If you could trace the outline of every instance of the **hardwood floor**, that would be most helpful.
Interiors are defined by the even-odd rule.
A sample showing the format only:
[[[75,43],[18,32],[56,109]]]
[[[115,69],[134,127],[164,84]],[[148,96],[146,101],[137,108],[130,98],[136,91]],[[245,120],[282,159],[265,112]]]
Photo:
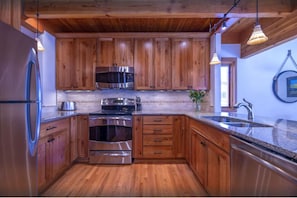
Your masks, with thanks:
[[[207,195],[197,180],[187,164],[143,164],[121,165],[99,165],[75,164],[56,182],[41,195],[44,196],[122,196],[202,196],[207,196]]]

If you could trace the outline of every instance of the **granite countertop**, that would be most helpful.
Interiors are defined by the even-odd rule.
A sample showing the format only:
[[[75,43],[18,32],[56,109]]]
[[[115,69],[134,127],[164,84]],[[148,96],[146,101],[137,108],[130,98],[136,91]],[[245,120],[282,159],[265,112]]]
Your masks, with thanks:
[[[253,122],[269,125],[272,127],[239,127],[231,126],[205,118],[203,116],[224,116],[237,118],[247,120],[247,115],[240,114],[234,113],[228,113],[224,112],[220,113],[209,113],[189,111],[173,110],[148,110],[146,111],[137,111],[132,114],[135,115],[185,115],[197,120],[205,123],[220,130],[229,134],[240,138],[261,146],[270,150],[277,153],[281,154],[294,161],[297,162],[297,121],[293,121],[284,119],[273,118],[259,117],[255,116]],[[77,111],[58,111],[57,109],[53,109],[49,110],[48,109],[42,113],[42,123],[52,121],[77,115],[88,114],[94,111],[94,109],[90,110],[86,109]]]

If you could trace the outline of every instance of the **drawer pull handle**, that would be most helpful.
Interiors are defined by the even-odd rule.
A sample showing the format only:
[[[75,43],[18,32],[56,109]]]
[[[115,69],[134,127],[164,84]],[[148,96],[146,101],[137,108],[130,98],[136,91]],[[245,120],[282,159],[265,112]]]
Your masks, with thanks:
[[[55,139],[56,138],[52,138],[47,141],[49,144],[49,142],[53,142]]]
[[[160,139],[155,139],[154,142],[162,142],[162,140]]]
[[[162,132],[162,129],[155,129],[154,132]]]
[[[162,120],[158,119],[159,120],[154,120],[154,122],[162,122]]]
[[[162,154],[162,152],[161,151],[158,151],[154,152],[154,154]]]
[[[47,131],[57,128],[56,126],[51,126],[47,128],[46,127],[46,131]]]

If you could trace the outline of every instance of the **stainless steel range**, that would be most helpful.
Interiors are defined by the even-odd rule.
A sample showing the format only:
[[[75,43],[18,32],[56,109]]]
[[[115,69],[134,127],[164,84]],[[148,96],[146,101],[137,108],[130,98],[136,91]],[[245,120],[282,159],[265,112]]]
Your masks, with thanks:
[[[89,163],[96,164],[132,164],[132,112],[135,111],[135,105],[136,107],[135,99],[125,98],[106,98],[101,100],[101,111],[90,113],[89,120]]]

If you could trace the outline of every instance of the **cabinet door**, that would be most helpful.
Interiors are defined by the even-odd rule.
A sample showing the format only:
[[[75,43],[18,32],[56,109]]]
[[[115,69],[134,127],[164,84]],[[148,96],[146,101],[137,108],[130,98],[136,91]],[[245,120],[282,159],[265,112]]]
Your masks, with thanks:
[[[207,160],[208,170],[206,188],[210,195],[213,196],[229,196],[230,192],[230,158],[228,154],[213,144],[209,142],[208,144],[207,142]]]
[[[75,72],[74,67],[75,62],[74,55],[75,51],[74,46],[74,39],[70,38],[71,39],[59,39],[59,37],[56,41],[56,88],[59,90],[64,90],[71,89],[73,88],[72,81],[73,83],[72,76],[73,78]]]
[[[72,57],[76,60],[75,67],[73,74],[73,87],[78,89],[87,90],[94,90],[95,88],[95,77],[96,55],[96,39],[77,39],[74,41],[76,41],[75,45],[76,49],[75,57]]]
[[[47,138],[43,138],[39,140],[38,145],[37,157],[38,161],[38,192],[40,193],[45,187],[47,183],[46,172],[46,154]]]
[[[177,158],[184,158],[185,156],[185,123],[184,116],[174,116],[173,129],[173,146],[176,159]]]
[[[192,79],[191,75],[192,75],[193,66],[192,59],[193,61],[192,52],[192,44],[191,39],[172,39],[172,89],[182,90],[191,89],[192,89],[192,83],[191,79]]]
[[[133,157],[136,158],[141,158],[143,154],[143,137],[142,139],[143,133],[142,116],[133,116]]]
[[[77,131],[78,143],[78,153],[79,161],[88,161],[88,148],[89,130],[89,120],[88,116],[84,115],[80,115],[82,116],[78,116],[78,127]]]
[[[204,185],[206,184],[207,174],[207,154],[206,141],[203,137],[199,135],[198,131],[196,129],[192,128],[191,131],[191,162],[192,166],[191,166],[202,185]]]
[[[154,69],[155,65],[153,65],[153,40],[148,38],[149,39],[135,39],[134,58],[135,78],[135,84],[134,86],[136,90],[138,89],[143,90],[150,89],[154,89],[155,87],[154,80],[155,76],[154,73]]]
[[[114,39],[112,38],[98,38],[97,41],[97,66],[104,66],[109,67],[115,64],[116,64],[115,56],[115,46]]]
[[[134,65],[133,60],[134,47],[132,38],[115,38],[115,42],[114,53],[115,62],[117,65],[132,66]]]
[[[172,78],[171,67],[171,43],[169,39],[167,38],[156,38],[154,41],[154,62],[153,67],[155,68],[154,71],[155,80],[154,82],[155,90],[158,89],[171,89],[171,82]]]
[[[50,141],[50,145],[51,144],[49,149],[50,151],[49,155],[51,156],[52,173],[52,177],[55,177],[65,170],[69,165],[69,137],[68,135],[69,131],[67,130],[63,130],[65,131],[56,132],[58,133],[53,134],[52,141]]]
[[[70,123],[70,161],[71,163],[75,161],[76,160],[78,156],[77,141],[78,141],[77,138],[77,116],[73,116],[72,118],[71,116]]]
[[[209,62],[209,39],[193,39],[193,65],[192,80],[191,78],[193,89],[209,89],[209,77],[210,73]]]

